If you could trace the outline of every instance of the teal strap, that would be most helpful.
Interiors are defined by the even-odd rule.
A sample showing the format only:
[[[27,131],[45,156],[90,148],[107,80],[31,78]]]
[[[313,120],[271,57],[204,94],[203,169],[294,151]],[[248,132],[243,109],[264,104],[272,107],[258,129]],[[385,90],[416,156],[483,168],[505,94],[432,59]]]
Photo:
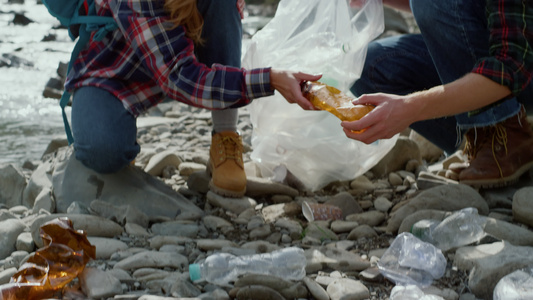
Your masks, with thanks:
[[[113,18],[107,18],[111,20],[103,20],[102,19],[100,23],[90,22],[85,24],[87,24],[86,30],[89,32],[93,31],[97,31],[93,37],[95,41],[101,41],[109,32],[113,31],[119,27],[117,25]]]
[[[89,41],[91,31],[96,31],[94,38],[97,42],[101,40],[110,32],[118,28],[118,27],[115,21],[112,17],[96,16],[94,2],[91,2],[89,8],[89,15],[85,16],[74,15],[70,21],[70,24],[81,24],[79,31],[79,38],[72,52],[68,68],[68,72],[70,72],[74,62],[81,51]],[[62,112],[65,130],[67,136],[68,144],[71,145],[74,141],[71,129],[65,111],[65,109],[69,102],[71,95],[68,91],[65,90],[60,101],[60,105]],[[83,2],[81,0],[78,6],[78,11]]]
[[[86,30],[87,32],[96,31],[94,38],[97,42],[103,39],[107,33],[112,31],[118,28],[118,27],[114,19],[111,17],[98,16],[96,12],[95,2],[90,0],[87,15],[81,16],[77,15],[74,22],[78,22],[81,24],[87,24]]]
[[[68,144],[71,145],[74,141],[71,129],[69,125],[68,119],[66,115],[65,108],[67,105],[70,99],[71,94],[67,91],[64,91],[60,101],[60,105],[62,112],[63,119],[65,131],[66,132]]]
[[[118,28],[115,20],[111,17],[97,16],[94,1],[89,1],[88,15],[84,16],[81,16],[77,13],[85,1],[78,1],[75,11],[75,13],[70,20],[64,19],[66,20],[61,19],[61,22],[69,25],[80,24],[79,37],[72,52],[68,67],[67,74],[69,73],[76,59],[81,51],[89,41],[91,31],[96,31],[94,38],[97,42],[101,40],[110,32]],[[71,145],[74,141],[72,133],[65,110],[71,98],[71,93],[66,90],[65,89],[60,100],[60,105],[62,113],[65,131],[67,136],[68,144]],[[72,12],[74,9],[69,7],[68,12]],[[74,41],[75,37],[71,35],[69,30],[69,34]]]
[[[73,63],[78,56],[80,52],[88,42],[90,36],[86,29],[86,25],[82,24],[80,28],[80,34],[79,39],[76,43],[74,48],[72,52],[68,67],[68,73],[71,70]],[[68,143],[70,146],[74,141],[71,129],[69,125],[68,119],[65,112],[65,109],[69,102],[71,95],[67,90],[64,90],[63,94],[60,100],[60,105],[62,112],[64,125],[67,137]]]
[[[71,21],[72,24],[91,24],[91,23],[95,24],[99,24],[116,23],[114,19],[112,17],[108,17],[95,15],[79,16],[80,15],[73,17]]]

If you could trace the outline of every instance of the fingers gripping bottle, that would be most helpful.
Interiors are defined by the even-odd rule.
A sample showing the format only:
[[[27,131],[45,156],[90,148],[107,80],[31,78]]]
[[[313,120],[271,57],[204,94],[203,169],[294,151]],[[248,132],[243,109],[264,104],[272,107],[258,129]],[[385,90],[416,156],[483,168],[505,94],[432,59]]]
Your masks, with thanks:
[[[371,105],[353,105],[352,102],[354,99],[346,95],[336,88],[320,82],[312,81],[302,83],[302,91],[304,96],[317,108],[327,111],[331,113],[343,121],[354,121],[360,119],[375,107]]]
[[[203,279],[211,283],[223,286],[229,286],[230,282],[235,281],[240,275],[249,274],[260,274],[271,275],[288,280],[301,280],[305,275],[306,259],[303,249],[295,247],[289,247],[269,253],[255,254],[251,255],[237,256],[227,253],[215,253],[199,263],[189,265],[190,280],[195,281]]]

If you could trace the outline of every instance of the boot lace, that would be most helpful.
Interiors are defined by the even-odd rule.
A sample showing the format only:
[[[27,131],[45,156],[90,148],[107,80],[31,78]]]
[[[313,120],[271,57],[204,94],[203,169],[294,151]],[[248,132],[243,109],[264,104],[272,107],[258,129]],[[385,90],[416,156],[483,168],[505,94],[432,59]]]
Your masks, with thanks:
[[[227,159],[231,159],[240,162],[242,158],[242,154],[241,143],[238,137],[228,136],[223,136],[219,141],[217,146],[218,152],[220,156],[220,161]]]

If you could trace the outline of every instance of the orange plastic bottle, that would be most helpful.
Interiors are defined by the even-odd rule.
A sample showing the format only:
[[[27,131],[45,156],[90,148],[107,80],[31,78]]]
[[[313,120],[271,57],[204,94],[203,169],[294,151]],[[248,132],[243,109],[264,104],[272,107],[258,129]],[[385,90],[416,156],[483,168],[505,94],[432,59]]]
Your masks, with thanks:
[[[67,218],[58,218],[45,223],[40,229],[40,233],[44,243],[44,246],[35,252],[21,267],[16,274],[12,276],[10,283],[0,286],[0,300],[36,300],[49,298],[60,297],[63,288],[81,273],[89,260],[95,258],[95,248],[87,239],[86,234],[82,231],[73,230],[72,221]]]
[[[317,108],[327,111],[331,113],[343,121],[353,121],[358,120],[372,110],[375,107],[371,105],[353,105],[352,102],[354,99],[346,95],[336,88],[320,82],[312,81],[303,82],[302,89],[303,95]]]

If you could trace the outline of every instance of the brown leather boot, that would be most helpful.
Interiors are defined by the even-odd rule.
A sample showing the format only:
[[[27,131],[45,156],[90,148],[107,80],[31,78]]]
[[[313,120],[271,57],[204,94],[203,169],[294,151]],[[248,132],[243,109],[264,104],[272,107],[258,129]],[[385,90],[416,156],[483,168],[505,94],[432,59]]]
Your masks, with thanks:
[[[521,175],[528,171],[533,165],[533,131],[527,120],[525,110],[522,108],[518,115],[512,117],[502,122],[491,126],[469,130],[466,134],[467,143],[465,149],[465,153],[470,159],[468,167],[460,172],[459,177],[459,182],[465,184],[475,187],[490,188],[504,186],[517,181]]]
[[[218,132],[212,136],[212,141],[210,149],[210,158],[208,167],[208,171],[212,176],[209,186],[212,191],[220,195],[228,197],[243,197],[246,191],[246,175],[244,169],[242,155],[243,148],[241,136],[238,133],[230,131]]]

